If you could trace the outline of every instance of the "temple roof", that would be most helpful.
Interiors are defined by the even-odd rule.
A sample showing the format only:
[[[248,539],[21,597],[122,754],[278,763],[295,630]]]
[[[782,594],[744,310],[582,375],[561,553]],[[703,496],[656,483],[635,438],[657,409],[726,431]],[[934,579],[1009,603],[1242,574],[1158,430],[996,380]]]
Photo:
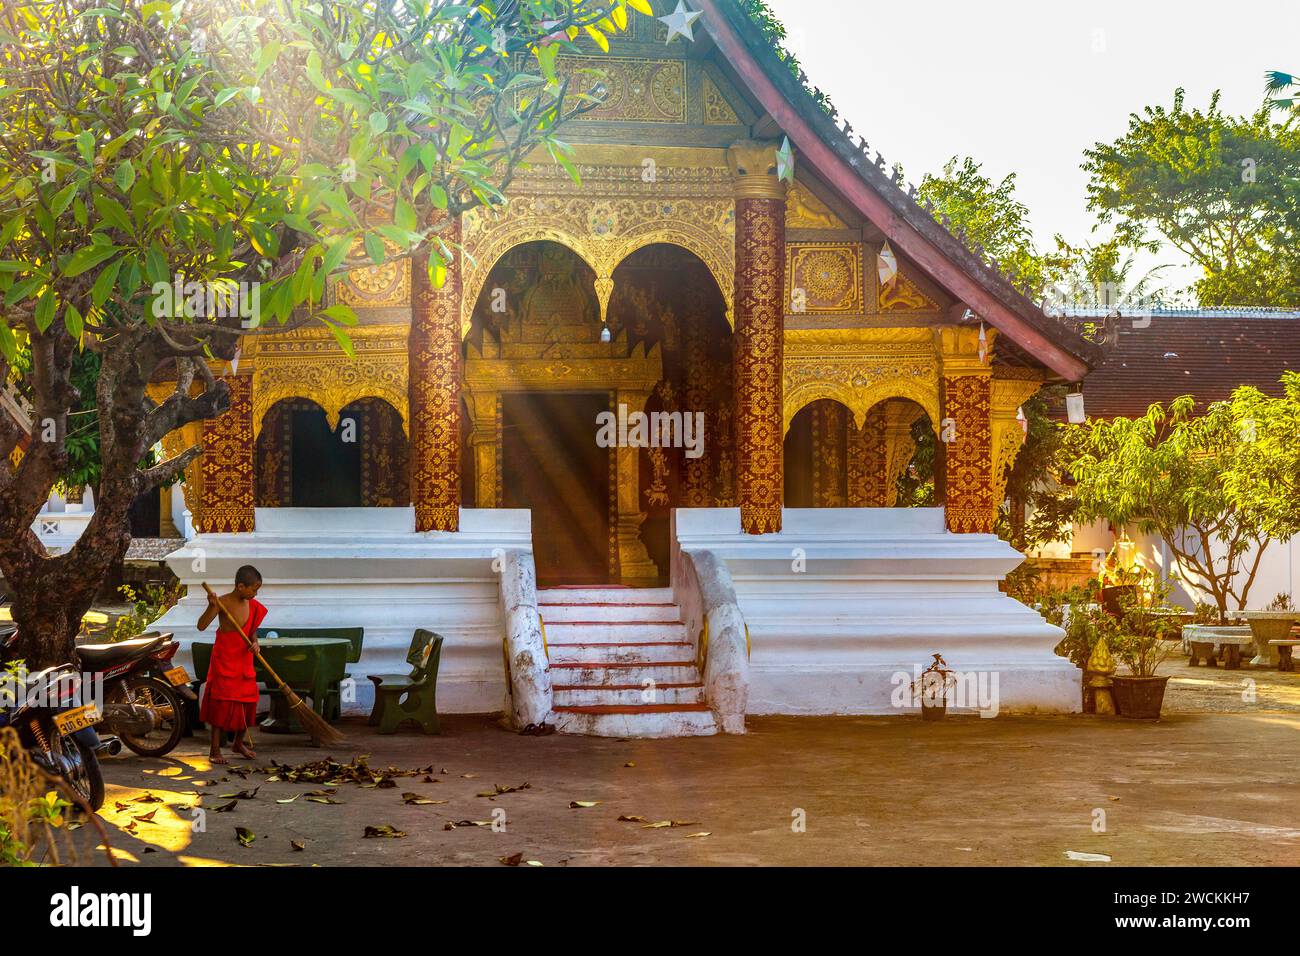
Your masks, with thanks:
[[[1280,396],[1283,391],[1279,381],[1285,370],[1300,370],[1300,312],[1251,309],[1191,311],[1187,310],[1156,311],[1137,317],[1123,317],[1105,322],[1102,362],[1084,379],[1085,410],[1090,418],[1134,417],[1143,415],[1152,403],[1167,403],[1181,395],[1194,395],[1199,410],[1213,402],[1227,399],[1237,386],[1252,385],[1269,395]],[[1075,312],[1071,319],[1077,324],[1100,321],[1095,317]]]
[[[1078,381],[1102,357],[1097,347],[1068,325],[1051,317],[1014,287],[1010,279],[967,247],[939,223],[887,174],[885,162],[877,152],[874,162],[850,137],[848,124],[842,130],[777,55],[771,43],[735,0],[699,0],[703,20],[720,54],[798,152],[800,163],[811,168],[887,238],[892,246],[973,313],[997,329],[1007,341],[1066,381]]]

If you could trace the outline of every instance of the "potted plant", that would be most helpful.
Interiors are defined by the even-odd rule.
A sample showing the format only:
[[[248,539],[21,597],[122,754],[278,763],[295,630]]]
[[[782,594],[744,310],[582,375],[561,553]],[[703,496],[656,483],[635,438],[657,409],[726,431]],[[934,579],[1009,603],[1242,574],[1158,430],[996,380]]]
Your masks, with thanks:
[[[1156,632],[1123,634],[1113,640],[1111,650],[1128,667],[1129,675],[1115,675],[1112,679],[1116,710],[1120,716],[1141,719],[1157,719],[1161,712],[1168,676],[1155,674],[1158,667],[1179,646],[1177,642],[1165,641]]]
[[[931,662],[913,683],[913,694],[920,699],[923,720],[942,720],[946,714],[948,692],[956,683],[956,674],[948,666],[940,654],[935,653]]]

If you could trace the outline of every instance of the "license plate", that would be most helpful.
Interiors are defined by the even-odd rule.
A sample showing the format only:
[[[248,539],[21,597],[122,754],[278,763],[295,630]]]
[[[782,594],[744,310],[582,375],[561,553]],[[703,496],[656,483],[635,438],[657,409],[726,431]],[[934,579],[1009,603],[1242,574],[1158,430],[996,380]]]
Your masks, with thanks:
[[[100,714],[93,702],[78,708],[60,713],[54,716],[55,727],[59,734],[65,736],[70,735],[88,727],[94,726],[100,719]]]
[[[178,686],[190,684],[190,678],[186,670],[183,666],[177,666],[164,672],[164,675],[173,686]]]

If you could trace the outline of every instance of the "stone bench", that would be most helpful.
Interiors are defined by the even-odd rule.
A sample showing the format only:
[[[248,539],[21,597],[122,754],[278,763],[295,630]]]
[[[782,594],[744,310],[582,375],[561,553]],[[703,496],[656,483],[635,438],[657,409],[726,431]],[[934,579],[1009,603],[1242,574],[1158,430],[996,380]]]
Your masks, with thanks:
[[[1270,646],[1277,648],[1279,661],[1278,670],[1290,672],[1295,670],[1292,654],[1293,647],[1300,646],[1300,639],[1286,639],[1278,640],[1274,639],[1268,642]]]
[[[1253,647],[1254,642],[1249,626],[1224,626],[1186,625],[1181,632],[1190,655],[1189,666],[1197,666],[1202,663],[1215,668],[1221,655],[1226,669],[1239,669],[1241,661],[1241,647]]]

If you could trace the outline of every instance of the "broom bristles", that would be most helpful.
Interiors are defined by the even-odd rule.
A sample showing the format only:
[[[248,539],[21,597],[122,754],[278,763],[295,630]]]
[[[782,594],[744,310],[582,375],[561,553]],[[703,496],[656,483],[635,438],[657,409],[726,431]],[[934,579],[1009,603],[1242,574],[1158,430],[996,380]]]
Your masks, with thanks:
[[[291,690],[284,688],[291,709],[296,710],[298,719],[304,730],[317,745],[338,745],[345,741],[345,736],[319,715]]]

